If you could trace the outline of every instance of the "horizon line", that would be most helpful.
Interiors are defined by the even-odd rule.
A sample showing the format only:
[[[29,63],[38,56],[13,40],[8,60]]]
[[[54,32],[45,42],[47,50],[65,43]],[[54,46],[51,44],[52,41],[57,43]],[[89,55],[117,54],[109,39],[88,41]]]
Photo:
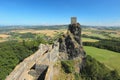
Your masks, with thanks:
[[[0,25],[0,27],[4,26],[2,27],[9,26],[55,26],[66,25],[70,25],[68,24],[9,24],[11,25],[7,24],[8,25]],[[79,25],[86,26],[91,26],[96,27],[94,26],[99,27],[97,26],[104,27],[120,27],[120,25],[87,25],[81,24]]]

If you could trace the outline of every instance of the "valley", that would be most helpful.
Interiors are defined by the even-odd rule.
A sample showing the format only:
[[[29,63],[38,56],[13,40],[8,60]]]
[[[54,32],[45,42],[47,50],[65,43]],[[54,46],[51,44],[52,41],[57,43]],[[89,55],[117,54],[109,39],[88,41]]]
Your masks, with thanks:
[[[1,65],[0,64],[2,71],[5,71],[3,75],[3,73],[0,73],[2,78],[4,79],[6,75],[8,75],[14,68],[18,63],[24,60],[24,58],[25,58],[34,53],[38,48],[39,43],[48,44],[53,44],[53,42],[59,38],[62,35],[68,32],[67,31],[65,28],[68,26],[64,26],[66,27],[62,29],[39,29],[39,27],[36,28],[38,29],[31,29],[33,28],[25,29],[19,29],[15,30],[15,29],[6,30],[1,33],[0,34],[0,38],[1,50],[0,56],[2,56],[4,55],[5,57],[0,57],[0,58],[1,62],[0,61]],[[82,27],[82,41],[84,46],[85,52],[86,50],[87,55],[89,55],[93,58],[105,65],[105,66],[111,70],[116,70],[120,75],[120,65],[119,63],[120,53],[119,49],[120,50],[119,46],[120,40],[120,29],[113,28],[115,29],[107,28],[95,28],[87,27]],[[19,47],[21,51],[23,47],[28,52],[29,53],[25,55],[23,54],[19,55]],[[3,50],[5,49],[11,52],[14,52],[14,49],[16,46],[17,56],[16,53],[10,54],[12,53],[6,52],[5,53],[7,54],[4,54]],[[63,74],[67,74],[61,69],[63,68],[59,68],[63,71],[62,72],[61,76],[63,76]],[[6,65],[8,71],[4,70],[5,66],[3,65]],[[12,64],[14,63],[14,65],[9,66],[9,63]],[[59,67],[62,65],[58,62],[59,65],[57,66]],[[68,75],[69,77],[70,75],[74,76],[72,73]],[[11,46],[8,47],[7,49],[6,46],[9,45]],[[12,57],[13,59],[13,60],[11,59],[9,60],[10,57]],[[15,45],[11,45],[13,42]],[[9,47],[12,46],[13,48],[9,48]],[[7,55],[12,55],[9,57]],[[18,46],[21,45],[21,47]],[[25,51],[22,52],[25,53]],[[4,59],[2,60],[1,60],[2,58]],[[17,61],[12,61],[15,60]],[[67,77],[67,75],[65,76]]]

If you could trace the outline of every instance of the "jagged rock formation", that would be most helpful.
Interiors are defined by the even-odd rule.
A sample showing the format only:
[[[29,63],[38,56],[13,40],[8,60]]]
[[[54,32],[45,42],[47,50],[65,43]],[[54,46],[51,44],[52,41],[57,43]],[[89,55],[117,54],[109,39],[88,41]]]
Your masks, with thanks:
[[[80,24],[78,23],[74,24],[70,24],[68,28],[67,34],[62,36],[59,40],[60,46],[59,45],[59,50],[60,52],[64,52],[65,54],[62,55],[65,55],[66,54],[67,55],[63,58],[73,59],[77,57],[81,57],[84,58],[85,56],[85,51],[83,49],[81,38],[81,31]]]
[[[82,42],[81,39],[81,28],[79,23],[76,23],[76,20],[74,20],[75,18],[73,20],[73,23],[71,20],[71,24],[68,27],[67,33],[62,35],[59,39],[58,42],[59,40],[59,55],[60,63],[58,62],[56,66],[54,68],[55,73],[54,74],[55,76],[54,77],[55,79],[53,80],[58,80],[62,78],[62,80],[82,80],[75,77],[76,76],[75,74],[81,75],[80,74],[81,72],[84,67],[86,58],[86,54],[83,48]],[[68,74],[63,74],[66,73]]]

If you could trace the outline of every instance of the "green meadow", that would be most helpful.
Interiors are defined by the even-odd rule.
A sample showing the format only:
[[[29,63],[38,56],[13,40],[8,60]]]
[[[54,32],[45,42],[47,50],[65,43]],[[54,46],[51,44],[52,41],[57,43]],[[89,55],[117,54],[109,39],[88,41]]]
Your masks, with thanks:
[[[88,46],[84,46],[84,48],[88,56],[89,54],[91,56],[100,62],[106,65],[106,67],[107,67],[112,70],[114,70],[114,69],[118,71],[119,75],[120,73],[120,53],[115,52],[103,49],[101,49],[93,47]]]

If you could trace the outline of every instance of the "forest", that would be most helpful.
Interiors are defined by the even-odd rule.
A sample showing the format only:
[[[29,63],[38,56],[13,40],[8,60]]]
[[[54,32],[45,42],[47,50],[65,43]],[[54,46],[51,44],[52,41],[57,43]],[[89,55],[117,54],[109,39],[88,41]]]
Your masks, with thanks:
[[[47,36],[40,36],[35,39],[26,41],[26,40],[19,41],[17,40],[13,40],[5,42],[0,43],[0,80],[4,80],[9,73],[14,69],[17,64],[24,60],[24,59],[32,54],[37,50],[40,43],[44,44],[48,43],[46,44],[51,44],[51,40],[48,39]]]

